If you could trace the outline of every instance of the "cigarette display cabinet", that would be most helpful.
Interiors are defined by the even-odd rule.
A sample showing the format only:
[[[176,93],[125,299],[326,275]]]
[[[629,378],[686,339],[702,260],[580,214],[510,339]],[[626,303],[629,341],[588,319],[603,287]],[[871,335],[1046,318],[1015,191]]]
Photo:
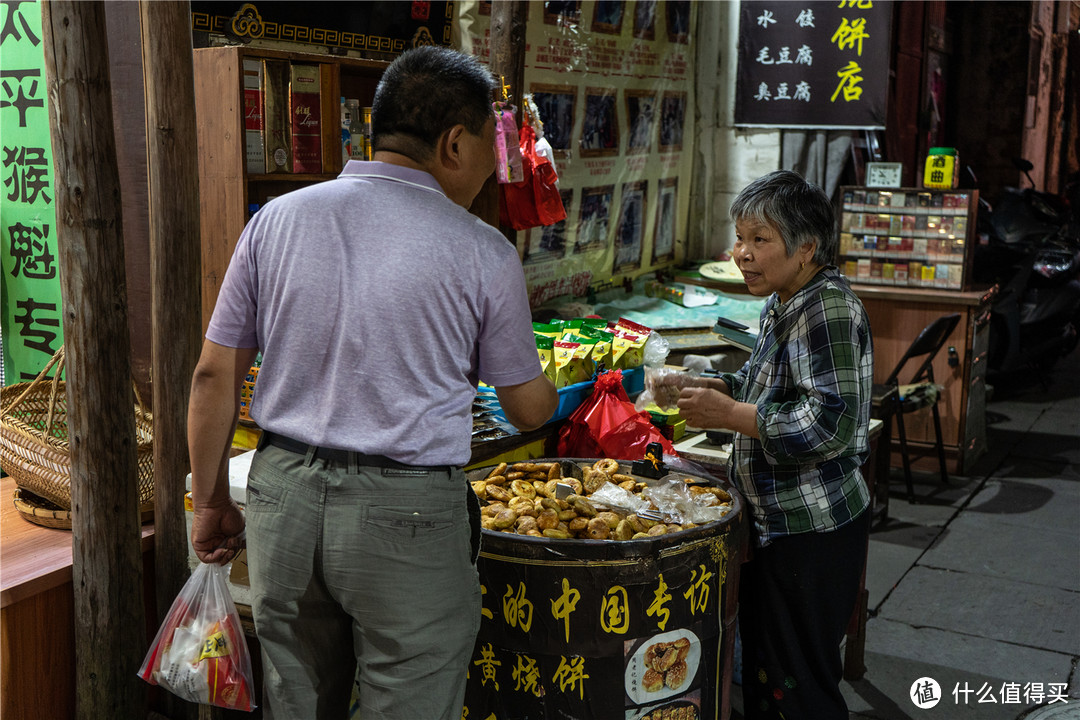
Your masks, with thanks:
[[[931,288],[941,290],[961,291],[970,289],[975,224],[978,202],[978,190],[907,188],[875,188],[847,186],[841,188],[840,234],[838,268],[854,283],[895,287]]]

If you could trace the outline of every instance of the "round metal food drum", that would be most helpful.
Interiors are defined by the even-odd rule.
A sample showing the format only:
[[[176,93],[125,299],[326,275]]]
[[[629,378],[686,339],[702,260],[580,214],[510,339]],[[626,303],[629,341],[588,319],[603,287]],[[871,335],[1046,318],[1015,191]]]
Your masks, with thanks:
[[[636,720],[728,718],[739,566],[746,548],[747,526],[742,498],[730,487],[721,518],[683,530],[671,522],[671,514],[651,525],[666,523],[675,530],[655,535],[636,533],[637,539],[597,539],[536,536],[531,520],[491,530],[496,502],[507,503],[504,491],[490,494],[486,479],[499,469],[502,489],[529,496],[528,488],[504,478],[532,467],[540,469],[518,480],[531,483],[538,493],[532,502],[539,509],[547,491],[561,502],[545,504],[550,510],[580,501],[566,497],[567,485],[579,490],[568,477],[589,478],[596,459],[540,459],[524,463],[485,467],[469,472],[469,479],[487,510],[478,567],[482,591],[483,618],[470,665],[463,717],[506,720],[575,719]],[[611,481],[640,491],[677,478],[700,490],[720,487],[715,478],[679,473],[658,481],[630,474],[631,464],[623,462]],[[554,463],[564,475],[561,489],[537,478]],[[640,517],[594,499],[593,508],[611,511],[639,526]],[[512,500],[511,505],[528,512],[525,500]],[[532,535],[515,534],[523,528],[534,530]],[[588,491],[573,496],[592,498]]]

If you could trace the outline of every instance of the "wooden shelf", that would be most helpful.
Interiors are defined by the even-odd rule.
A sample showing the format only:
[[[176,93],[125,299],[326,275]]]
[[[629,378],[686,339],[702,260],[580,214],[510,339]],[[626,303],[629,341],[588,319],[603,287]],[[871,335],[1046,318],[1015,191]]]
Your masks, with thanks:
[[[307,184],[320,182],[333,179],[337,177],[339,173],[304,174],[290,173],[274,173],[270,174],[252,174],[247,176],[247,183],[284,182],[291,182],[301,184]]]
[[[197,48],[193,54],[197,127],[199,154],[200,210],[202,221],[202,313],[204,330],[209,322],[223,279],[237,241],[248,219],[250,203],[263,204],[268,197],[283,194],[299,187],[332,179],[340,173],[343,165],[339,106],[341,97],[358,98],[365,106],[372,103],[378,82],[389,63],[381,61],[240,47]],[[243,69],[245,59],[270,59],[320,66],[320,102],[322,162],[323,173],[288,173],[248,174],[247,169],[244,120]]]

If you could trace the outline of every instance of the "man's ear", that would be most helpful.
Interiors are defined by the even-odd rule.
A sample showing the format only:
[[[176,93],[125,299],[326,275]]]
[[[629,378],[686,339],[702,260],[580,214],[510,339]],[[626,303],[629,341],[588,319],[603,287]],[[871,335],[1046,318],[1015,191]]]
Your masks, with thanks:
[[[462,154],[463,150],[461,142],[465,131],[464,125],[459,124],[453,126],[442,134],[439,141],[439,161],[445,168],[453,170],[458,168],[462,161]]]

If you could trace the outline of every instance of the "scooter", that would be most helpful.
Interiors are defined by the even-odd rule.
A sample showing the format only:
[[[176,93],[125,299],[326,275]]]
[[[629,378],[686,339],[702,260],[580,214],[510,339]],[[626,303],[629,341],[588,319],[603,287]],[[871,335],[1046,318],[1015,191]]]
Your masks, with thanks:
[[[978,223],[979,243],[976,247],[974,273],[977,282],[997,283],[999,289],[992,304],[987,361],[988,377],[1020,371],[1034,371],[1045,386],[1044,374],[1060,358],[1076,349],[1080,323],[1080,225],[1077,221],[1076,183],[1071,184],[1067,199],[1035,190],[1030,174],[1031,163],[1017,158],[1013,164],[1027,175],[1031,188],[1008,189],[994,207],[981,199]]]

